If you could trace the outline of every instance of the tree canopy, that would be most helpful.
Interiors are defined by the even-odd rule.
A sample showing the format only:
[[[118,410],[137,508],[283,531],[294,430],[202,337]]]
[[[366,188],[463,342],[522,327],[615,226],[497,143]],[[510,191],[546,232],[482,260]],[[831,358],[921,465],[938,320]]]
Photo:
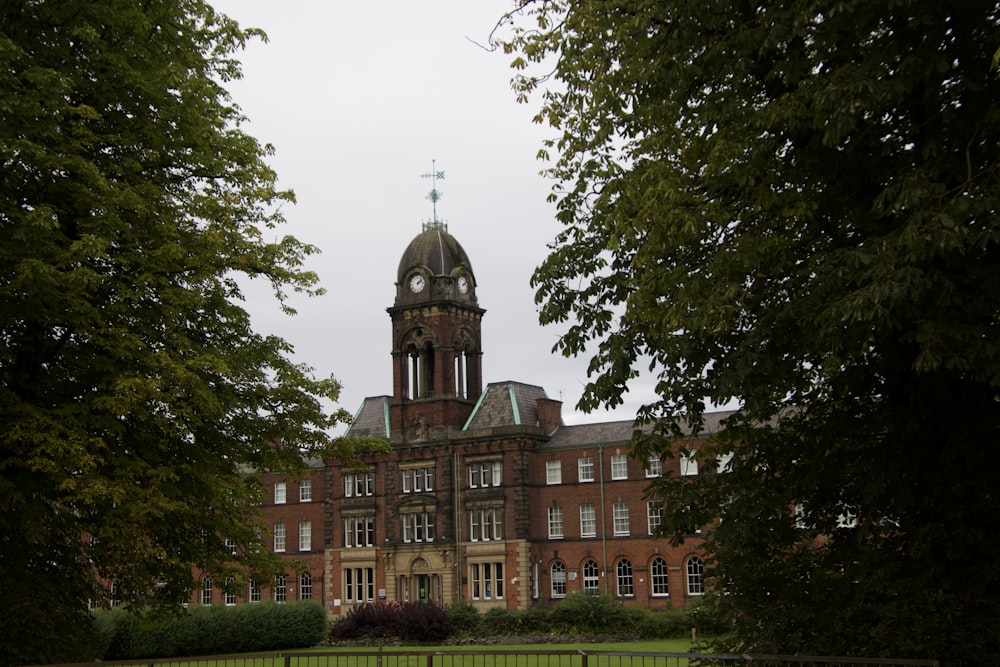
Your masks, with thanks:
[[[0,582],[0,665],[86,657],[81,638],[88,602],[104,604],[112,581],[122,602],[175,604],[188,599],[194,568],[224,579],[274,567],[260,541],[255,513],[261,490],[249,471],[300,470],[306,455],[350,454],[347,445],[328,436],[332,426],[348,418],[344,411],[327,407],[339,394],[338,382],[294,361],[287,341],[255,332],[241,302],[240,279],[269,280],[286,311],[288,293],[319,293],[317,277],[303,265],[316,248],[279,233],[282,205],[293,201],[266,163],[271,150],[240,129],[243,117],[223,86],[241,73],[235,55],[258,31],[244,30],[200,0],[150,0],[146,2],[65,0],[3,0],[0,4]],[[225,545],[227,538],[240,546],[235,557]]]
[[[542,149],[562,229],[533,277],[542,322],[564,329],[555,349],[566,355],[590,355],[590,378],[579,408],[616,407],[640,370],[653,372],[658,397],[638,413],[655,431],[634,441],[637,455],[666,450],[668,441],[686,428],[698,433],[706,408],[736,403],[742,408],[699,454],[705,465],[734,453],[726,473],[667,481],[653,490],[665,499],[665,529],[678,541],[695,526],[715,522],[706,544],[717,589],[734,614],[737,648],[762,651],[938,657],[953,665],[997,663],[1000,619],[998,484],[1000,480],[1000,178],[1000,84],[992,61],[1000,43],[1000,11],[995,1],[938,2],[675,0],[527,0],[508,16],[495,41],[515,57],[515,88],[523,100],[542,95],[537,119],[558,131]]]

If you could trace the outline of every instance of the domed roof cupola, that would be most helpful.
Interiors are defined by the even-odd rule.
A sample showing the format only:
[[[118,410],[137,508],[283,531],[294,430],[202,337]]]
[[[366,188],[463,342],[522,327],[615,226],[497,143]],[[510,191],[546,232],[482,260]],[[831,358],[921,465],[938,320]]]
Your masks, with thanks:
[[[440,222],[424,223],[423,231],[412,240],[403,253],[398,267],[396,305],[410,304],[446,300],[458,301],[471,306],[477,305],[475,293],[475,279],[471,264],[465,251],[456,239],[448,233],[446,224]]]
[[[397,292],[395,307],[444,301],[456,301],[464,305],[476,307],[475,279],[469,259],[461,245],[448,232],[446,223],[437,217],[436,205],[442,195],[436,188],[436,180],[444,177],[444,171],[436,171],[436,162],[433,170],[422,177],[433,179],[433,186],[428,196],[433,205],[433,220],[424,223],[422,232],[411,241],[402,255],[397,272]]]
[[[450,276],[455,270],[464,269],[471,274],[471,265],[465,251],[455,238],[448,233],[446,223],[424,223],[424,230],[412,240],[404,252],[399,263],[398,280],[402,282],[410,270],[418,267],[427,270],[432,276]]]

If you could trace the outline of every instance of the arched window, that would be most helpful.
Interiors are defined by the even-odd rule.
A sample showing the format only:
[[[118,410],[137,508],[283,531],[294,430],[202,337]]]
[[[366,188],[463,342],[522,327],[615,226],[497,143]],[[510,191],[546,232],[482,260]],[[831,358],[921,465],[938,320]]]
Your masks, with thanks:
[[[650,564],[650,575],[652,587],[652,596],[669,596],[668,579],[668,570],[666,561],[660,557],[655,557]]]
[[[584,591],[599,592],[599,570],[598,565],[595,560],[587,559],[583,565],[583,587]]]
[[[632,597],[634,594],[633,581],[633,572],[631,562],[627,559],[620,559],[616,566],[616,585],[617,595],[621,597]]]
[[[235,578],[229,577],[225,579],[224,596],[224,602],[226,606],[232,606],[236,604],[237,600],[236,592],[234,588],[235,584]]]
[[[567,582],[566,568],[565,564],[560,561],[555,561],[551,566],[551,591],[552,597],[565,597],[567,591],[566,580]]]
[[[304,572],[300,574],[299,583],[299,599],[312,599],[312,577],[310,572]]]
[[[687,594],[693,596],[704,594],[703,571],[703,564],[701,559],[697,556],[693,556],[688,559],[686,567],[687,579]]]
[[[274,600],[277,602],[285,602],[287,598],[287,592],[286,577],[283,575],[279,575],[275,577],[274,586]]]
[[[212,605],[213,587],[212,577],[205,575],[202,581],[203,585],[201,597],[201,604],[206,605]]]
[[[468,398],[469,379],[468,375],[469,369],[468,363],[469,349],[467,345],[459,343],[455,348],[454,369],[455,391],[455,395],[460,398]]]

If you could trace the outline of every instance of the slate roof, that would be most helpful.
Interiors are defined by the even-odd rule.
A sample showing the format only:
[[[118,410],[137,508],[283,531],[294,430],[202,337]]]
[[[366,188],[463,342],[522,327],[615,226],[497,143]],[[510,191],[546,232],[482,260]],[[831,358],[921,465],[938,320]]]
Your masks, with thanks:
[[[493,382],[487,386],[462,430],[469,431],[512,426],[538,426],[537,400],[547,398],[543,387],[512,381]],[[634,419],[606,422],[559,426],[543,448],[552,449],[600,444],[604,445],[630,442],[636,426]],[[390,438],[389,415],[390,396],[367,397],[355,416],[355,422],[345,434],[349,436],[366,436],[386,439]],[[721,431],[721,422],[736,411],[707,412],[704,416],[704,427],[697,433],[688,433],[693,436]]]
[[[581,447],[586,445],[628,443],[637,427],[635,420],[624,420],[598,423],[563,426],[556,430],[543,448]],[[696,436],[721,431],[721,422],[736,411],[706,412],[704,416],[704,427],[697,433],[687,433]]]
[[[475,430],[503,426],[538,426],[537,401],[547,397],[542,387],[511,381],[504,381],[489,384],[477,403],[476,407],[462,430]]]
[[[345,435],[356,437],[367,436],[388,439],[390,435],[389,416],[389,396],[365,397],[363,404],[355,415],[355,422],[347,431]]]

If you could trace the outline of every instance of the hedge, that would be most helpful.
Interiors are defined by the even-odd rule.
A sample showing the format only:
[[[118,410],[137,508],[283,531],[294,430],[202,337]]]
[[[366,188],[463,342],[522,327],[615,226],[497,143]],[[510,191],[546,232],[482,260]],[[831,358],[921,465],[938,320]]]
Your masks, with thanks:
[[[265,602],[228,607],[216,605],[194,607],[176,616],[154,616],[121,609],[94,612],[95,627],[102,642],[104,660],[222,654],[309,647],[322,643],[325,638],[327,624],[325,612],[319,602],[306,600],[285,603]]]

